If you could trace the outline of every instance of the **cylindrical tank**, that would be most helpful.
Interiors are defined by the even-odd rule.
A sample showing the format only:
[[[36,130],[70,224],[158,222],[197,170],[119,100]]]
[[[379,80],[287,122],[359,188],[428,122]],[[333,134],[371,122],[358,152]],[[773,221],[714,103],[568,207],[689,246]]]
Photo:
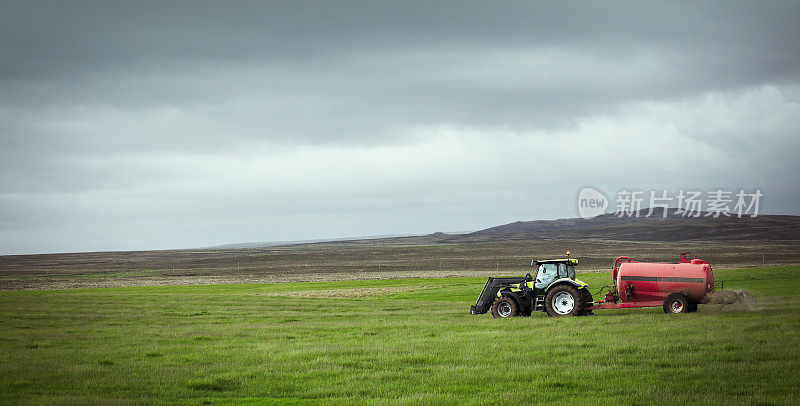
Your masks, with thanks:
[[[616,285],[620,298],[624,302],[651,301],[663,300],[672,293],[682,293],[695,303],[700,302],[713,288],[713,273],[710,265],[699,259],[694,259],[687,263],[671,264],[667,263],[629,262],[620,263],[617,274]]]

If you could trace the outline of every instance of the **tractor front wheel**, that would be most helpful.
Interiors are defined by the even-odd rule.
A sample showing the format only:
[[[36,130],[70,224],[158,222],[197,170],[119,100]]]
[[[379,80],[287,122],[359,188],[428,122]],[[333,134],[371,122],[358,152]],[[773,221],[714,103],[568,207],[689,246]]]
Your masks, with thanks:
[[[553,317],[566,316],[575,316],[580,314],[583,309],[582,297],[575,288],[569,285],[564,284],[553,287],[547,294],[545,302],[545,309],[548,315]]]
[[[665,313],[677,314],[682,313],[687,313],[691,311],[692,304],[686,296],[682,294],[678,293],[673,293],[666,298],[663,305],[663,309]]]
[[[494,318],[499,318],[514,317],[518,315],[518,307],[515,301],[511,298],[507,296],[503,296],[494,301],[492,308],[492,314]]]

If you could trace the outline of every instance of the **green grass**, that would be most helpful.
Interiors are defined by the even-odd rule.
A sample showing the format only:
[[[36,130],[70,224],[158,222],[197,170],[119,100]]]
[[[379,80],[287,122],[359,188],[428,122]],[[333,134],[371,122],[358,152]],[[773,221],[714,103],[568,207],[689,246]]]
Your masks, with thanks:
[[[597,311],[594,317],[553,319],[540,314],[527,318],[495,320],[488,315],[474,316],[467,314],[486,280],[482,278],[419,279],[248,285],[223,285],[4,292],[0,296],[0,402],[7,404],[166,403],[188,404],[265,403],[515,404],[519,403],[616,404],[690,403],[741,404],[764,403],[795,404],[800,396],[800,294],[800,266],[714,272],[731,289],[745,288],[756,294],[763,309],[755,312],[731,312],[704,305],[696,314],[664,315],[660,308]],[[387,290],[387,294],[364,298],[307,298],[264,295],[295,291],[344,289],[356,287],[387,288],[403,286],[436,286],[412,291]],[[610,279],[609,274],[582,274],[579,278],[593,285],[593,292]]]

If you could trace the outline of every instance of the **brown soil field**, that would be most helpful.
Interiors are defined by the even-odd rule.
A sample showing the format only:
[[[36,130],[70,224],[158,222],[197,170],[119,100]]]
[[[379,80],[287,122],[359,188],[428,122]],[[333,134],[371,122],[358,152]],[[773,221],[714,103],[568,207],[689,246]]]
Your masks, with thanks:
[[[590,239],[580,240],[524,240],[487,242],[433,243],[421,237],[308,244],[262,248],[108,252],[0,256],[0,290],[59,289],[106,287],[315,281],[434,277],[516,275],[528,273],[531,259],[563,257],[568,249],[580,262],[579,272],[595,272],[609,270],[614,257],[625,255],[641,261],[677,262],[679,252],[690,251],[719,269],[800,264],[800,240],[761,240],[733,241],[725,240],[662,242],[650,241],[637,242]]]

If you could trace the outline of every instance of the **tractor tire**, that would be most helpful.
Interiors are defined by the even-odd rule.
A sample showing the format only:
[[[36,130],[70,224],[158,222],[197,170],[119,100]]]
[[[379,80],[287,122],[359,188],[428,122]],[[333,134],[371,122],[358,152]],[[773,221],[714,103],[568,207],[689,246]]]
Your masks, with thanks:
[[[690,312],[691,305],[691,301],[684,295],[679,293],[673,293],[668,296],[665,300],[663,305],[663,309],[665,313],[677,314]]]
[[[580,316],[584,316],[593,315],[593,311],[590,309],[586,309],[587,306],[591,306],[593,302],[593,298],[590,292],[585,288],[579,289],[581,297],[582,303],[582,307],[579,313]]]
[[[503,296],[495,300],[492,306],[492,314],[494,318],[499,318],[514,317],[518,315],[518,307],[515,301],[511,297],[507,296]]]
[[[574,287],[565,284],[561,284],[550,289],[546,296],[545,303],[545,309],[547,314],[552,317],[571,316],[576,316],[580,314],[583,308],[582,295]]]

